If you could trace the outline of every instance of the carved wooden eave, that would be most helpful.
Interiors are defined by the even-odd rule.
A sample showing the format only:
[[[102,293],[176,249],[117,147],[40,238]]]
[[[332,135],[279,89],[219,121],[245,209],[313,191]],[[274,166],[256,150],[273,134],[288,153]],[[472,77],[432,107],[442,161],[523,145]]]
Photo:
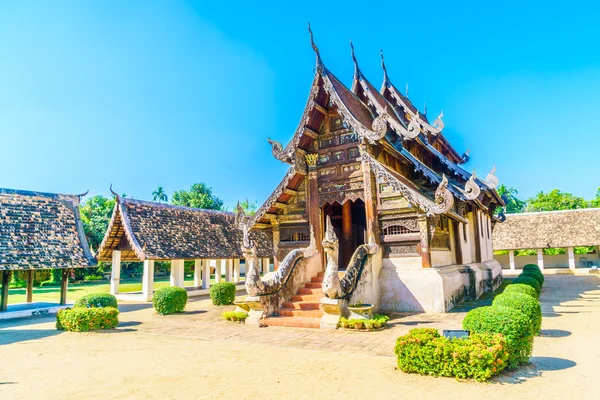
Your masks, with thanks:
[[[119,226],[124,230],[124,236],[127,242],[128,247],[134,253],[136,258],[140,261],[146,260],[146,254],[138,242],[132,229],[126,209],[123,205],[123,200],[120,196],[116,196],[116,200],[111,219],[103,240],[94,256],[98,258],[106,250],[114,248],[114,243],[111,243],[118,239],[122,241],[121,237],[114,236],[117,230]],[[125,257],[123,261],[133,261]]]
[[[258,228],[257,224],[258,224],[261,219],[273,219],[268,217],[269,211],[272,208],[277,208],[277,203],[282,204],[279,200],[282,194],[286,194],[286,190],[292,190],[288,188],[288,187],[293,177],[297,175],[298,173],[294,167],[290,167],[281,182],[268,198],[265,202],[256,212],[252,217],[249,222],[249,228]],[[298,192],[294,190],[294,192]]]

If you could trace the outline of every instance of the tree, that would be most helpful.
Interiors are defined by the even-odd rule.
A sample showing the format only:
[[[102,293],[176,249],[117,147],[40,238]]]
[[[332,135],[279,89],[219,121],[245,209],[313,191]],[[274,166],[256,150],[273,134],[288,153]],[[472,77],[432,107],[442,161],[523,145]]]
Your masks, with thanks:
[[[182,206],[195,208],[219,210],[223,208],[223,201],[212,194],[212,188],[203,183],[196,183],[191,186],[189,190],[182,190],[174,192],[174,193],[171,199],[172,204]]]
[[[596,197],[590,201],[590,206],[593,208],[600,208],[600,188],[597,189]]]
[[[506,199],[506,213],[521,213],[525,211],[526,202],[517,197],[518,193],[517,189],[503,185],[499,185],[497,189],[498,193]]]
[[[153,195],[153,201],[156,201],[160,203],[163,202],[168,202],[168,197],[164,191],[163,187],[161,186],[160,186],[152,193]]]
[[[563,192],[557,189],[555,189],[547,193],[541,191],[531,198],[528,201],[526,209],[529,212],[562,210],[569,210],[589,207],[589,203],[584,198],[576,196],[572,194]]]
[[[257,205],[257,201],[249,201],[247,197],[245,201],[243,201],[239,202],[239,203],[241,207],[247,215],[252,215],[256,212],[258,207]]]
[[[84,230],[88,243],[93,251],[98,249],[103,239],[111,219],[112,214],[115,204],[115,200],[106,198],[100,195],[96,195],[86,200],[80,207],[80,212]]]

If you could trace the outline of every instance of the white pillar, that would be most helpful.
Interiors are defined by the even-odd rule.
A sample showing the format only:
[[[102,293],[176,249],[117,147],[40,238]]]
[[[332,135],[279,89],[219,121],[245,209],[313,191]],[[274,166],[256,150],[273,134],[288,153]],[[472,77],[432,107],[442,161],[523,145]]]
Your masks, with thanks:
[[[221,278],[221,260],[214,260],[215,276],[215,283],[219,283]]]
[[[170,286],[184,287],[184,260],[171,260]]]
[[[515,260],[515,255],[514,250],[510,250],[509,253],[510,266],[510,270],[514,270],[516,269]]]
[[[112,257],[111,275],[110,288],[110,293],[114,295],[119,293],[120,274],[121,270],[121,251],[117,250],[113,250]]]
[[[202,289],[209,289],[210,287],[210,260],[206,259],[202,260],[201,259],[203,271],[202,278]]]
[[[202,283],[202,260],[198,259],[195,260],[194,269],[194,281],[193,286],[195,287],[199,287]]]
[[[572,247],[568,247],[567,249],[569,268],[573,271],[576,267],[574,251],[574,248]]]
[[[234,282],[238,282],[240,279],[240,259],[236,259],[234,260],[233,273],[233,280]]]
[[[233,259],[227,259],[226,262],[226,281],[228,282],[232,282],[233,270]]]
[[[154,264],[155,264],[154,260],[145,260],[143,264],[143,272],[142,291],[143,297],[145,301],[151,301],[153,295],[154,275]]]
[[[263,275],[269,272],[270,271],[269,258],[262,258],[261,261],[262,267],[262,271]]]
[[[542,249],[538,249],[537,252],[537,256],[538,266],[542,271],[544,268],[543,252]]]

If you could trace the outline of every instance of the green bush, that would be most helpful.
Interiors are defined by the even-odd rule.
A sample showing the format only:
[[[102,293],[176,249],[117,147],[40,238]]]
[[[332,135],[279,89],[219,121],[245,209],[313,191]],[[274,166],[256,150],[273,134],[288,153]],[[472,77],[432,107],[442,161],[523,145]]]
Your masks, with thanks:
[[[59,281],[48,280],[40,283],[39,287],[56,287],[61,285],[61,282]]]
[[[235,299],[236,289],[236,285],[230,282],[222,282],[214,284],[210,288],[210,296],[212,301],[214,305],[228,305],[233,304]]]
[[[74,308],[98,308],[109,307],[118,308],[117,298],[113,295],[105,293],[90,293],[92,294],[85,295],[79,298],[74,304]]]
[[[395,349],[399,369],[408,373],[418,373],[426,375],[453,377],[464,379],[474,379],[480,381],[487,380],[504,369],[507,365],[509,355],[505,338],[501,335],[486,333],[472,335],[468,338],[452,339],[441,337],[436,329],[429,328],[412,329],[407,335],[399,337],[396,342]]]
[[[533,278],[537,281],[540,286],[540,288],[542,288],[544,283],[544,278],[542,274],[537,272],[531,271],[526,271],[524,272],[523,272],[518,276],[523,277],[529,277]]]
[[[503,293],[503,294],[496,296],[493,301],[492,305],[495,306],[507,307],[519,310],[525,314],[531,322],[533,333],[537,334],[540,332],[542,320],[542,312],[540,303],[537,299],[529,295],[521,293]]]
[[[499,333],[503,335],[506,340],[507,347],[506,348],[509,354],[508,363],[508,368],[512,369],[527,363],[532,352],[533,340],[533,335],[532,326],[527,316],[519,310],[507,307],[493,306],[487,306],[474,309],[468,312],[463,321],[463,329],[469,330],[472,333]]]
[[[535,264],[528,264],[523,267],[523,271],[531,271],[540,273],[542,272],[540,268]]]
[[[365,330],[370,330],[379,329],[385,326],[390,317],[384,315],[374,314],[372,319],[346,319],[345,317],[341,317],[339,321],[339,326],[346,329]]]
[[[84,281],[88,282],[95,281],[99,281],[104,280],[104,276],[98,275],[87,275],[84,277]]]
[[[110,307],[102,308],[77,308],[60,310],[57,315],[56,329],[77,332],[84,332],[101,329],[110,329],[115,328],[118,324],[118,316],[119,312],[116,308]]]
[[[538,298],[541,292],[541,287],[536,279],[532,277],[526,276],[522,276],[522,275],[514,279],[512,283],[515,284],[524,284],[530,286],[536,290],[537,296]]]
[[[223,318],[224,318],[229,321],[238,322],[244,322],[247,317],[248,317],[248,313],[244,312],[228,311],[222,313]]]
[[[165,315],[182,312],[184,311],[188,297],[187,292],[185,289],[178,287],[167,287],[156,290],[154,293],[152,302],[155,309],[158,314]]]
[[[503,293],[519,293],[526,294],[536,299],[538,298],[538,294],[536,290],[532,287],[528,285],[516,283],[517,284],[513,283],[514,284],[510,284],[504,289]]]

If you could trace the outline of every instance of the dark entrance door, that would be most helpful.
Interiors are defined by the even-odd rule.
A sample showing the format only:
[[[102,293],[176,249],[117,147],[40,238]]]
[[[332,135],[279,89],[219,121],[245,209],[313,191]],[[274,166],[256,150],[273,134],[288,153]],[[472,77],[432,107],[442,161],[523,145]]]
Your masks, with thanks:
[[[355,201],[348,200],[342,205],[336,202],[332,204],[326,204],[323,208],[323,217],[329,216],[339,242],[339,270],[345,270],[354,252],[358,246],[365,243],[366,221],[365,206],[362,200],[358,199]]]

